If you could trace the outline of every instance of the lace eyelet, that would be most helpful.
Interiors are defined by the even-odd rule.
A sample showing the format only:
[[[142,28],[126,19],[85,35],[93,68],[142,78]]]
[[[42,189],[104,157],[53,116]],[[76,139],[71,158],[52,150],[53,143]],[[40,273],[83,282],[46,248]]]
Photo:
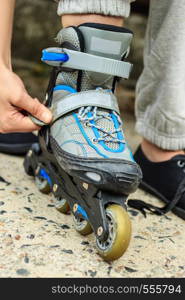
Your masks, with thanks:
[[[88,124],[88,122],[86,121],[84,122],[84,126],[85,128],[89,127]]]
[[[94,138],[92,138],[92,142],[94,143],[98,143],[98,140]]]
[[[177,163],[178,167],[182,168],[185,167],[185,162],[183,162],[179,160]]]

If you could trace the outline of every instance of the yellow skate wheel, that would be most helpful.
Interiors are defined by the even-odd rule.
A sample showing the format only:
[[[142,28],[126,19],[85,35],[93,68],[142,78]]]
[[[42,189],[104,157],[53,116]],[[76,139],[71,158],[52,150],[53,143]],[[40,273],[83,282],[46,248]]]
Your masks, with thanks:
[[[35,178],[35,182],[37,187],[39,191],[45,194],[49,194],[51,192],[51,188],[47,180],[45,179],[39,178],[41,177],[36,176]]]
[[[106,261],[112,261],[117,259],[121,257],[124,253],[128,247],[130,241],[131,235],[131,222],[129,218],[128,214],[124,208],[122,206],[114,204],[107,207],[106,211],[106,215],[109,228],[109,235],[107,240],[102,242],[97,239],[99,238],[96,239],[96,243],[97,249],[101,257]]]
[[[67,201],[67,200],[59,198],[56,198],[55,208],[58,209],[56,210],[63,214],[67,214],[70,210],[70,207]]]
[[[84,236],[91,234],[93,231],[93,230],[89,222],[88,221],[83,219],[79,217],[74,216],[73,218],[74,222],[74,226],[77,232]]]

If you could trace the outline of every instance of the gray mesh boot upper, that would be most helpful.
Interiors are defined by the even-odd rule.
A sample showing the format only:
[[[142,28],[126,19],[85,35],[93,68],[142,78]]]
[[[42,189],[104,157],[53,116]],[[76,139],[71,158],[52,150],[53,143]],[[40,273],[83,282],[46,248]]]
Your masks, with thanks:
[[[74,50],[82,55],[76,58],[75,64],[79,65],[79,70],[67,67],[63,64],[60,72],[57,77],[56,86],[53,93],[52,108],[54,116],[54,121],[51,127],[51,135],[61,149],[67,153],[73,155],[86,159],[92,158],[97,159],[113,159],[125,160],[133,162],[133,158],[125,140],[116,97],[113,93],[115,82],[115,78],[114,73],[123,71],[116,63],[121,61],[128,53],[132,37],[132,32],[122,28],[107,25],[97,24],[84,24],[79,27],[69,27],[61,30],[56,38],[62,48]],[[89,60],[89,57],[83,56],[82,52],[94,57],[98,61]],[[80,70],[80,64],[85,65],[86,70]],[[55,52],[60,51],[56,47]],[[58,63],[52,65],[58,66]],[[103,73],[105,69],[107,73]],[[98,67],[98,72],[95,71]]]

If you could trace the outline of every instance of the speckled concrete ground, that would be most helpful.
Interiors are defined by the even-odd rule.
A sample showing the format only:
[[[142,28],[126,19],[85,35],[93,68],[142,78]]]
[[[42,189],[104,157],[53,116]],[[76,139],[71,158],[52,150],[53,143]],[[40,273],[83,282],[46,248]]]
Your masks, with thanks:
[[[112,263],[105,263],[97,254],[93,235],[84,238],[75,232],[71,216],[62,215],[54,209],[52,195],[46,196],[39,193],[36,188],[33,179],[25,175],[22,165],[23,159],[19,157],[14,157],[6,155],[0,154],[0,204],[0,277],[185,277],[185,244],[184,221],[170,213],[165,217],[159,217],[154,215],[148,214],[146,219],[140,212],[129,209],[129,213],[132,221],[133,227],[132,241],[129,248],[123,257]],[[139,140],[133,131],[133,123],[128,119],[126,123],[127,127],[127,132],[132,147],[135,148]],[[130,198],[138,198],[154,204],[161,204],[158,200],[139,190]],[[9,184],[2,181],[2,178],[4,178]]]

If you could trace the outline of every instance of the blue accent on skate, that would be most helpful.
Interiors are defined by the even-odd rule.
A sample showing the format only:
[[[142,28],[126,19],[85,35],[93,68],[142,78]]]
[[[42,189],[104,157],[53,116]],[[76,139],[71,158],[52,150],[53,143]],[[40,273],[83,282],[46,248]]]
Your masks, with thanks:
[[[98,143],[107,151],[114,153],[120,153],[124,151],[125,150],[125,146],[124,137],[122,133],[123,132],[118,132],[117,135],[117,137],[120,141],[120,145],[118,149],[114,150],[110,148],[106,145],[104,141],[99,141]],[[113,113],[109,115],[112,119],[114,124],[115,129],[118,129],[119,127],[119,123],[116,116]],[[94,134],[97,139],[101,137],[101,136],[98,129],[96,127],[92,127]],[[92,113],[90,111],[87,115],[88,117],[92,117]],[[96,125],[94,120],[92,120],[89,122],[93,125]]]
[[[65,53],[58,53],[50,52],[47,50],[43,50],[42,52],[42,56],[41,60],[44,61],[54,61],[67,62],[69,60],[69,56]]]
[[[55,86],[56,87],[52,90],[54,91],[57,91],[62,90],[67,91],[74,94],[75,93],[77,93],[77,91],[73,88],[67,85],[59,85]]]
[[[47,180],[47,181],[51,187],[52,185],[52,181],[50,177],[46,171],[44,170],[46,169],[42,169],[40,170],[38,175],[42,178],[46,180]]]
[[[73,112],[73,116],[81,132],[89,145],[91,147],[101,156],[104,158],[108,158],[109,157],[105,155],[99,151],[91,141],[87,135],[79,120],[77,115],[74,113]]]
[[[121,144],[119,149],[118,150],[118,151],[115,150],[114,152],[121,152],[125,150],[125,145],[124,136],[122,132],[121,131],[117,133],[117,137],[120,141],[120,145]],[[113,121],[115,129],[118,129],[120,126],[119,122],[116,115],[112,113],[110,115]]]
[[[77,209],[76,213],[81,216],[86,220],[88,220],[88,217],[85,211],[82,207],[78,205],[78,209]]]
[[[61,147],[65,145],[66,144],[70,143],[74,143],[80,146],[81,146],[84,156],[87,157],[87,152],[83,144],[77,141],[73,140],[69,140],[65,141],[65,142],[61,144]]]

